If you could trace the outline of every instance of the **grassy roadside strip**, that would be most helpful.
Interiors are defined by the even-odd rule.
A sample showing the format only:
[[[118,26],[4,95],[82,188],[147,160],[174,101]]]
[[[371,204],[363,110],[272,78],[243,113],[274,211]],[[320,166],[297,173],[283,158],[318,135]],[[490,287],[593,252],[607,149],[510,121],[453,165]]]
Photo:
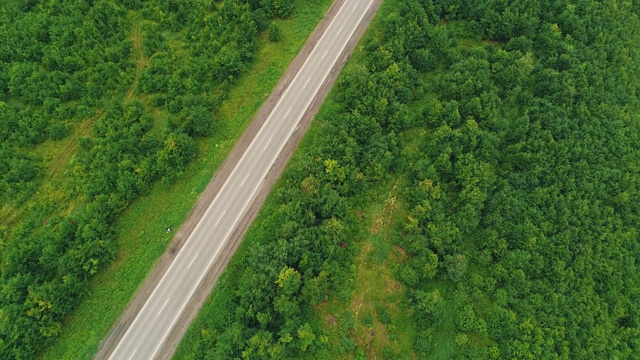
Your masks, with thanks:
[[[404,257],[403,250],[391,245],[390,236],[396,225],[405,214],[403,204],[396,201],[397,195],[395,190],[398,178],[381,183],[366,192],[360,205],[352,207],[349,211],[359,214],[359,227],[369,228],[369,236],[357,245],[360,249],[355,261],[350,286],[339,289],[332,289],[330,300],[314,307],[315,313],[307,320],[324,328],[321,337],[328,339],[331,358],[396,358],[407,359],[416,358],[412,348],[415,330],[408,308],[405,287],[394,278],[393,269]],[[336,103],[336,91],[332,90],[310,127],[281,177],[272,190],[256,219],[250,227],[244,240],[219,279],[216,287],[189,329],[174,355],[174,359],[199,359],[205,357],[205,351],[202,339],[211,339],[211,319],[227,311],[236,290],[236,279],[242,276],[245,264],[242,259],[250,253],[253,246],[268,223],[269,216],[281,206],[276,194],[292,185],[292,173],[307,151],[325,135],[324,129]],[[351,57],[349,64],[361,62],[362,47],[358,46]],[[379,21],[374,20],[369,31],[373,31]],[[357,211],[361,205],[364,211]],[[345,345],[345,340],[353,346]],[[385,12],[380,11],[378,18]]]
[[[244,239],[229,262],[226,269],[221,275],[213,291],[192,323],[174,354],[174,359],[193,359],[201,332],[206,332],[209,316],[217,311],[219,307],[225,308],[227,298],[233,296],[234,289],[232,281],[242,274],[242,260],[249,251],[253,243],[261,231],[263,225],[270,214],[278,208],[280,204],[275,194],[285,187],[289,185],[289,175],[287,171],[293,164],[300,161],[302,151],[315,143],[315,139],[323,135],[323,127],[326,120],[325,114],[333,101],[335,94],[331,91],[293,155],[287,167],[271,190],[257,216],[247,231]]]
[[[183,222],[200,194],[254,115],[282,75],[330,4],[330,0],[303,1],[297,0],[295,14],[291,19],[278,21],[282,31],[282,40],[277,43],[269,42],[265,33],[261,38],[261,47],[256,60],[247,74],[240,78],[231,91],[229,98],[223,105],[218,115],[219,120],[211,137],[199,140],[200,155],[184,172],[179,181],[169,187],[158,183],[150,194],[133,203],[120,218],[116,225],[119,251],[117,259],[108,270],[96,276],[92,282],[92,292],[67,321],[61,336],[44,355],[42,359],[90,359],[101,340],[121,313],[137,289],[170,242],[171,236],[165,232],[166,226],[170,225],[176,227]]]

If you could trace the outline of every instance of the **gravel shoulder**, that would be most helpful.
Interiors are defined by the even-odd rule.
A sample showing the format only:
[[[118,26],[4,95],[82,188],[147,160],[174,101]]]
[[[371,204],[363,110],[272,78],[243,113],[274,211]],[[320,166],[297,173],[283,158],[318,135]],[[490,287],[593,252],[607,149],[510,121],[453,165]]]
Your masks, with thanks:
[[[236,144],[225,161],[215,174],[203,192],[186,220],[177,230],[173,240],[137,292],[98,349],[95,359],[107,359],[109,355],[150,295],[195,227],[264,122],[282,94],[303,64],[345,0],[336,0],[310,36],[301,51],[296,57]],[[256,216],[272,187],[278,179],[319,109],[348,58],[370,23],[383,0],[373,0],[373,4],[349,42],[313,101],[302,118],[298,127],[289,140],[269,172],[256,198],[222,250],[218,260],[213,265],[192,297],[189,305],[184,311],[159,352],[159,359],[170,359],[184,334],[206,300],[243,238],[249,226]]]

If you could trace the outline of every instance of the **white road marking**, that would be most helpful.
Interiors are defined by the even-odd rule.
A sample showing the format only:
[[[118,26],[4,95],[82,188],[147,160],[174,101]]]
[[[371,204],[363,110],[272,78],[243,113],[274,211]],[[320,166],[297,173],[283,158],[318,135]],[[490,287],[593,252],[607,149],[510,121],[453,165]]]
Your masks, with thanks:
[[[137,347],[129,358],[129,360],[131,360],[137,351],[138,350]]]
[[[129,360],[131,360],[137,351],[138,350],[137,347],[129,358]]]
[[[308,78],[308,79],[305,83],[303,87],[304,88],[306,88],[307,85],[311,79],[312,78]]]
[[[167,276],[178,262],[178,258],[185,255],[184,251],[194,236],[189,237],[178,253],[178,254],[156,286],[151,294],[123,336],[118,343],[108,359],[113,359],[119,348],[123,345],[124,341],[140,319],[145,310],[150,303],[149,299],[153,298],[154,294],[160,289]],[[154,350],[150,358],[154,358],[160,347],[164,342],[167,336],[172,329],[175,323],[193,294],[195,290],[208,270],[222,247],[218,247],[216,252],[207,265],[207,269],[201,274],[194,287],[181,307],[172,322]],[[258,133],[248,147],[232,171],[230,178],[233,174],[240,167],[237,165],[242,163],[244,158],[249,154],[251,149],[262,132],[267,127],[266,125],[273,117],[273,111],[271,114],[259,129]],[[196,233],[201,224],[202,225],[209,212],[213,211],[214,205],[218,199],[217,195],[207,209],[204,214],[198,222],[192,233]],[[320,44],[325,39],[329,29],[336,24],[335,20],[339,18],[342,10],[346,10],[346,6],[342,6],[318,41]],[[309,63],[307,60],[312,58],[318,48],[316,45],[311,52],[308,58],[294,77],[294,82],[295,79]],[[224,238],[223,243],[233,229],[233,227],[249,203],[247,202],[236,219],[232,227]],[[360,16],[357,22],[358,25],[374,1],[370,0],[365,10]],[[230,183],[227,179],[223,184],[222,188],[219,190],[218,195],[221,194],[226,187]],[[280,100],[286,97],[291,87],[287,87],[282,95]],[[346,46],[346,42],[339,51],[342,52]],[[318,93],[318,87],[313,94],[312,98]],[[351,37],[356,29],[352,29],[349,37]],[[283,102],[279,101],[274,108],[276,108]],[[312,99],[310,99],[307,105],[308,106]],[[284,147],[284,142],[280,148]],[[253,192],[249,198],[253,197]],[[270,138],[269,143],[272,142]],[[134,353],[138,350],[137,348]],[[258,189],[256,188],[254,192]]]
[[[217,221],[214,226],[217,226],[226,212],[226,209],[222,214]]]
[[[189,265],[188,268],[190,268],[199,254],[200,253],[197,253],[192,260]]]
[[[192,289],[186,299],[181,306],[177,314],[174,318],[171,324],[154,350],[150,358],[152,360],[169,333],[173,328],[180,315],[186,306],[194,292],[199,286],[203,278],[208,272],[214,260],[217,258],[218,254],[223,247],[224,246],[219,246],[207,265],[206,271],[202,272],[196,284]],[[255,187],[248,199],[245,203],[240,212],[234,221],[231,227],[225,235],[224,239],[228,238],[232,231],[234,231],[237,223],[241,216],[243,216],[247,206],[250,203],[259,187]],[[268,171],[262,175],[261,182],[264,178]],[[284,143],[280,146],[280,150],[284,147]],[[279,150],[276,154],[276,158],[279,153]],[[289,135],[290,137],[291,131]]]
[[[266,150],[268,146],[272,140],[272,138],[270,138],[268,142],[263,149],[264,150]]]
[[[357,7],[359,3],[360,2],[356,2],[356,3],[353,8],[352,11],[352,12],[355,11],[355,10]]]
[[[249,175],[248,173],[242,182],[240,186],[242,187],[247,179]]]
[[[161,308],[157,315],[158,316],[160,315],[167,304],[169,300],[169,298],[167,298],[167,299]]]
[[[291,110],[291,109],[290,107],[284,117],[286,118],[290,112]]]
[[[339,30],[337,34],[338,36],[340,34],[344,27],[343,25]]]
[[[321,60],[323,60],[327,54],[328,51],[325,51],[324,55],[322,56]]]

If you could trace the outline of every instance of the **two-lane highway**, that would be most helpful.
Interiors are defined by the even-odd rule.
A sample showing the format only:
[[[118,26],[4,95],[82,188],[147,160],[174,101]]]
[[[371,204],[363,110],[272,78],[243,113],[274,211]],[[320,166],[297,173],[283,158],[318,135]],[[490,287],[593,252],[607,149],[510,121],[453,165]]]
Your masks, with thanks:
[[[373,0],[346,0],[270,114],[230,174],[228,178],[146,302],[116,346],[109,359],[152,359],[157,356],[158,352],[201,282],[217,258],[220,251],[254,200],[266,176],[345,48],[349,40],[371,6]]]

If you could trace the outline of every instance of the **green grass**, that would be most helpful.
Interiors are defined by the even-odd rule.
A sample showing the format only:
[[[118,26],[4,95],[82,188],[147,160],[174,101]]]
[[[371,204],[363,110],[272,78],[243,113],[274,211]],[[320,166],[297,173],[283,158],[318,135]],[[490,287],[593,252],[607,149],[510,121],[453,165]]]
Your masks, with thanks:
[[[262,225],[267,218],[280,204],[275,196],[269,195],[254,221],[248,229],[244,239],[229,262],[226,269],[221,275],[214,289],[198,315],[194,320],[183,338],[173,357],[175,359],[192,359],[192,353],[200,340],[201,332],[206,330],[208,320],[217,309],[215,305],[225,298],[234,296],[235,289],[228,286],[230,280],[239,277],[243,270],[242,260],[249,250],[254,240],[262,230]],[[335,110],[335,93],[332,89],[309,129],[302,139],[299,146],[292,156],[290,163],[299,162],[300,152],[317,142],[317,138],[324,135],[323,130],[328,114]],[[275,193],[280,189],[289,185],[287,181],[287,172],[288,164],[281,177],[273,186],[271,194]]]
[[[90,359],[98,348],[100,342],[120,315],[155,263],[165,250],[172,237],[164,231],[169,224],[176,227],[183,222],[205,186],[278,81],[307,38],[324,14],[331,2],[327,0],[305,1],[297,0],[293,19],[281,20],[282,41],[275,43],[268,42],[265,35],[261,36],[261,48],[256,60],[247,73],[233,86],[229,98],[221,107],[213,136],[199,141],[200,155],[184,172],[183,176],[175,184],[168,186],[156,184],[150,194],[135,202],[125,211],[116,224],[119,251],[115,262],[105,271],[94,277],[92,281],[92,291],[70,318],[66,320],[61,336],[44,355],[42,359]]]
[[[381,358],[414,359],[413,340],[416,335],[408,304],[405,287],[394,278],[392,271],[404,256],[402,250],[391,244],[390,235],[394,227],[406,214],[401,203],[396,201],[397,197],[394,186],[396,179],[371,190],[362,216],[364,222],[371,222],[370,236],[361,243],[361,251],[355,261],[355,277],[351,287],[336,290],[331,300],[316,307],[314,318],[308,320],[321,325],[331,344],[331,358],[346,359],[355,359],[362,355],[370,359]],[[234,290],[227,283],[241,272],[241,260],[248,251],[253,239],[261,230],[261,225],[273,208],[277,206],[275,197],[269,196],[242,243],[219,280],[217,286],[190,327],[174,355],[175,359],[191,359],[198,350],[198,345],[207,328],[208,318],[214,318],[217,304],[232,296]],[[295,163],[300,153],[319,136],[323,136],[324,117],[334,110],[336,93],[332,90],[292,158],[291,163]],[[361,60],[363,47],[359,46],[352,55],[347,67]],[[276,184],[272,193],[283,186],[287,186],[287,170]],[[342,347],[349,347],[351,351],[342,351]]]
[[[333,294],[328,302],[315,308],[315,321],[321,325],[331,344],[331,358],[346,359],[414,359],[413,344],[416,332],[406,295],[406,287],[395,279],[393,272],[405,256],[403,250],[392,244],[391,236],[396,226],[407,215],[396,191],[396,187],[403,180],[396,178],[386,183],[380,184],[369,192],[362,213],[364,222],[369,224],[369,237],[360,243],[360,251],[355,260],[355,275],[351,288],[345,288]],[[384,1],[365,36],[374,36],[380,27],[383,16],[391,12],[394,7],[394,1]],[[353,66],[364,61],[363,47],[359,46],[354,52],[346,67]]]
[[[355,359],[364,356],[368,359],[410,359],[416,357],[412,349],[415,330],[409,309],[405,286],[395,279],[393,271],[405,256],[403,251],[392,243],[390,237],[396,225],[406,214],[395,190],[396,179],[388,184],[382,184],[375,191],[371,191],[372,196],[379,195],[369,201],[369,206],[363,213],[364,221],[369,223],[369,237],[362,242],[359,255],[355,258],[355,279],[349,293],[342,296],[335,296],[328,302],[317,307],[316,312],[316,320],[320,322],[331,344],[332,357],[343,359]]]
[[[442,297],[440,318],[437,326],[437,331],[432,331],[431,351],[426,359],[433,360],[447,360],[452,358],[457,354],[460,349],[455,342],[456,332],[455,320],[457,314],[455,306],[455,302],[452,297],[455,290],[450,283],[443,281],[431,281],[427,290],[431,291],[438,289]]]

